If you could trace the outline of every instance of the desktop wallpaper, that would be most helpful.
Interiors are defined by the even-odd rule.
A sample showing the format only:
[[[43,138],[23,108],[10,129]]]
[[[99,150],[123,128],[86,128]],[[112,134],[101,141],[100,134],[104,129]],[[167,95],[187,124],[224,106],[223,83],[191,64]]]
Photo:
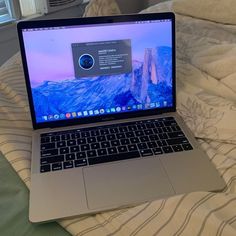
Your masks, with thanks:
[[[149,109],[161,107],[169,107],[173,105],[172,88],[172,74],[171,21],[158,22],[135,24],[129,24],[102,26],[77,27],[60,29],[28,30],[23,32],[24,42],[31,86],[36,117],[36,122],[44,122],[62,119],[68,119],[112,113],[123,112],[128,112],[140,109]],[[129,57],[131,61],[131,70],[125,73],[99,74],[95,74],[86,76],[86,69],[82,76],[76,75],[75,68],[76,64],[73,55],[72,45],[87,42],[107,42],[115,40],[129,40],[131,51]]]

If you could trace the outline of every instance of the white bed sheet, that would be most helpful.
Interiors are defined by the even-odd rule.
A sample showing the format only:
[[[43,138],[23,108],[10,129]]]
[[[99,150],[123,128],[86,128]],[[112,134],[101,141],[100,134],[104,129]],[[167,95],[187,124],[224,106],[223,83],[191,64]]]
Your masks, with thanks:
[[[220,193],[197,192],[181,195],[146,203],[135,207],[112,211],[84,217],[76,217],[72,219],[58,222],[73,235],[211,235],[236,235],[236,127],[235,123],[236,113],[236,69],[231,67],[236,45],[236,26],[216,23],[197,19],[177,14],[177,103],[178,111],[192,130],[198,139],[200,144],[227,183],[227,187]],[[11,164],[25,184],[30,188],[30,171],[31,139],[32,129],[20,56],[18,53],[0,68],[0,150]],[[167,11],[171,9],[171,3],[161,3],[144,11],[149,12]]]

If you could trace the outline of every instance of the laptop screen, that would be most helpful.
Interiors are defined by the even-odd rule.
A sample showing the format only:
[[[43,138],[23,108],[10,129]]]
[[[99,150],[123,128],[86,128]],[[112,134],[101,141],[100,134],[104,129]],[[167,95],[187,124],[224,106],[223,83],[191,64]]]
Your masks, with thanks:
[[[36,123],[44,123],[62,120],[80,119],[122,113],[131,113],[164,108],[170,108],[174,107],[173,76],[172,69],[173,65],[172,54],[172,46],[173,42],[172,35],[172,19],[152,19],[121,22],[76,25],[33,27],[22,29],[22,34],[28,73],[29,83]]]

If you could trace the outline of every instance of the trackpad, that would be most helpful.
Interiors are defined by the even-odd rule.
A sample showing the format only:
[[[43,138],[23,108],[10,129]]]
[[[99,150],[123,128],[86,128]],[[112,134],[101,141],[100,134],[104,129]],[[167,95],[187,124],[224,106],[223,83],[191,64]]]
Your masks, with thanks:
[[[83,169],[88,203],[88,208],[93,209],[111,207],[115,208],[123,205],[127,205],[172,195],[175,194],[158,158],[148,158],[148,160],[123,161],[119,163],[114,163],[103,165],[99,165]]]

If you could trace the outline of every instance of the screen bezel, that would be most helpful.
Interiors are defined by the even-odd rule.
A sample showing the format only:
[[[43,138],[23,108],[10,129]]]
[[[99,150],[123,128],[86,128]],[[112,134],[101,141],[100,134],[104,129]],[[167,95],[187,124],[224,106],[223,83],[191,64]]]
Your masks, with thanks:
[[[28,97],[33,127],[34,129],[49,128],[63,127],[67,126],[98,122],[106,121],[110,120],[123,119],[152,115],[157,115],[168,112],[176,112],[176,74],[175,67],[176,69],[175,48],[175,17],[174,13],[170,12],[164,13],[135,14],[131,15],[123,15],[100,17],[79,18],[61,19],[46,20],[26,21],[22,21],[17,24],[18,37],[19,39],[23,67],[25,76],[26,86]],[[171,107],[157,108],[139,111],[136,111],[111,114],[105,114],[96,116],[75,118],[66,120],[57,120],[37,123],[36,118],[33,101],[32,93],[29,76],[25,50],[23,38],[23,30],[25,29],[49,27],[74,26],[107,24],[127,22],[143,21],[154,20],[164,20],[166,19],[170,19],[172,23],[171,25],[172,29],[172,73],[173,89],[172,87],[173,106]]]

